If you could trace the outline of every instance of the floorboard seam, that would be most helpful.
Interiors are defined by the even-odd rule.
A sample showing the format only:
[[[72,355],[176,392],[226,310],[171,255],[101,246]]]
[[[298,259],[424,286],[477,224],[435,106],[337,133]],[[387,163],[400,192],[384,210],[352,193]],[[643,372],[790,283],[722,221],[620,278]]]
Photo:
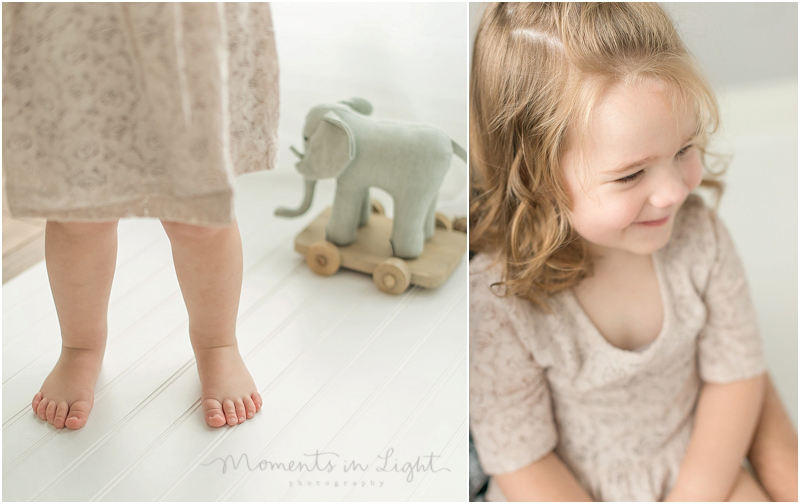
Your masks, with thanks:
[[[321,341],[350,314],[357,305],[357,301],[355,301],[331,324],[330,328],[320,334],[309,347],[289,363],[273,380],[270,384],[260,391],[263,398],[271,390],[287,375],[289,370],[293,369],[298,361]],[[201,465],[201,460],[214,448],[219,445],[222,441],[231,431],[227,431],[221,438],[193,460],[179,476],[159,496],[156,500],[164,500],[166,496],[176,488],[188,475],[192,471]],[[282,441],[285,436],[292,430],[291,421],[282,429],[276,435],[265,450],[271,446]],[[296,418],[305,410],[308,403],[295,414],[292,420]],[[256,348],[260,348],[264,343],[263,340]],[[253,354],[255,349],[247,354],[249,355]],[[221,498],[224,498],[225,494],[224,492]]]
[[[263,345],[270,340],[272,335],[276,334],[294,320],[295,314],[310,301],[317,296],[313,296],[300,305],[297,309],[274,329],[255,347],[243,357],[245,360],[261,349]],[[200,404],[199,400],[181,415],[176,423],[183,423],[187,419],[196,411]],[[280,373],[277,378],[264,389],[259,392],[264,395],[282,375]],[[281,283],[277,283],[275,288],[260,298],[262,300],[269,297],[276,290]],[[220,440],[212,442],[212,446],[216,446],[228,435],[229,431],[226,430]],[[131,466],[129,470],[132,470],[142,462],[140,461]],[[106,492],[110,491],[115,485],[111,485]],[[254,303],[254,306],[260,306],[259,303]],[[290,273],[297,269],[297,267],[289,272]],[[246,317],[243,314],[239,319]],[[157,449],[156,445],[151,451]],[[166,437],[163,438],[159,437],[159,439],[166,439]],[[247,312],[248,315],[251,312]]]
[[[444,321],[458,300],[455,300],[449,304],[447,308],[440,313],[437,317],[430,325],[424,336],[417,341],[407,352],[403,358],[395,367],[368,396],[339,430],[324,447],[323,450],[335,450],[337,447],[337,438],[342,437],[351,431],[357,422],[388,387],[390,383],[403,369],[429,338],[440,326]],[[296,489],[290,489],[285,492],[280,500],[286,500],[291,496],[296,493]],[[302,476],[298,476],[298,480],[303,480]],[[362,350],[359,355],[364,352]]]

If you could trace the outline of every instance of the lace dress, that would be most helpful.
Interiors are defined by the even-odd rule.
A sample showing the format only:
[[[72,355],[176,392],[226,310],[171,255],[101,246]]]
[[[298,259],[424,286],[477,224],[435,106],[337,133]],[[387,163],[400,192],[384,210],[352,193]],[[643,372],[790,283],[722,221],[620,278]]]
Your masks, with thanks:
[[[660,501],[671,491],[690,439],[694,411],[702,381],[722,383],[750,378],[765,372],[754,307],[749,296],[743,268],[726,229],[713,211],[705,207],[698,196],[690,196],[678,213],[670,242],[653,256],[664,309],[664,322],[659,336],[648,346],[631,352],[611,345],[595,328],[570,289],[551,297],[552,314],[546,314],[521,298],[496,296],[489,285],[499,279],[501,270],[488,255],[477,255],[470,266],[470,415],[472,433],[482,465],[488,474],[502,474],[523,468],[554,450],[596,501]],[[506,500],[494,482],[487,493],[487,500]]]
[[[8,204],[13,216],[83,221],[100,221],[132,216],[149,216],[195,224],[220,225],[233,219],[232,178],[239,174],[272,168],[276,154],[278,110],[278,64],[268,3],[7,3],[3,4],[3,165]]]

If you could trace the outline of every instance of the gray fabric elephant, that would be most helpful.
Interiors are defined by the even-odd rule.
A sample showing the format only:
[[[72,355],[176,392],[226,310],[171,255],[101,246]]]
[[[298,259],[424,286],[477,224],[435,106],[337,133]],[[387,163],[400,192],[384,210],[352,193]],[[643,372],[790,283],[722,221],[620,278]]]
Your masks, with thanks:
[[[372,105],[361,97],[339,103],[315,106],[307,114],[303,132],[305,153],[290,148],[300,160],[296,165],[297,170],[305,179],[305,198],[298,209],[278,208],[276,215],[290,217],[303,215],[311,205],[316,179],[336,177],[337,181],[332,213],[326,228],[326,240],[340,246],[347,246],[355,240],[357,228],[366,224],[370,214],[369,187],[378,187],[389,193],[394,198],[394,218],[391,239],[393,254],[399,258],[412,259],[421,255],[425,242],[434,234],[436,202],[439,189],[454,153],[466,163],[466,152],[439,129],[423,124],[384,120],[368,117],[372,110]]]

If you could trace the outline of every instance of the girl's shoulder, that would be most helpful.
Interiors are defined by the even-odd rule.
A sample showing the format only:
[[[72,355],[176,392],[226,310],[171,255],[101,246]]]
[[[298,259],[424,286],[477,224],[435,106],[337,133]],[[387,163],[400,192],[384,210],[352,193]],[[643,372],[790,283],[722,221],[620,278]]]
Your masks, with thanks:
[[[520,299],[515,296],[506,294],[505,290],[501,283],[503,279],[503,264],[501,256],[497,253],[479,253],[472,258],[469,265],[469,282],[470,310],[495,310],[509,314],[517,311]]]
[[[470,348],[493,355],[497,352],[509,354],[531,353],[535,335],[542,325],[535,307],[531,302],[507,293],[502,283],[503,277],[503,263],[498,254],[479,253],[469,263],[469,324]]]
[[[503,271],[502,263],[499,254],[493,253],[479,253],[470,260],[469,267],[469,280],[470,300],[483,303],[487,302],[492,303],[494,298],[502,298],[502,289],[498,284],[502,281]]]
[[[679,238],[684,234],[695,234],[699,231],[703,231],[706,228],[709,216],[712,211],[705,203],[700,195],[692,193],[686,199],[676,214],[675,226],[673,232],[673,238]]]
[[[541,325],[550,314],[543,311],[528,300],[507,292],[503,284],[503,262],[501,256],[496,253],[479,253],[470,261],[469,270],[469,292],[470,320],[477,322],[479,318],[484,317],[489,314],[507,319],[527,334],[531,333],[533,327]]]
[[[715,229],[718,219],[714,210],[706,205],[703,199],[698,194],[690,194],[677,213],[671,238],[666,247],[670,252],[701,253],[708,249],[702,245],[709,245],[715,241]]]
[[[725,226],[714,209],[708,206],[698,194],[690,194],[677,214],[671,238],[667,245],[659,251],[661,257],[676,265],[681,265],[691,271],[696,280],[705,279],[721,255],[734,253],[733,243]]]

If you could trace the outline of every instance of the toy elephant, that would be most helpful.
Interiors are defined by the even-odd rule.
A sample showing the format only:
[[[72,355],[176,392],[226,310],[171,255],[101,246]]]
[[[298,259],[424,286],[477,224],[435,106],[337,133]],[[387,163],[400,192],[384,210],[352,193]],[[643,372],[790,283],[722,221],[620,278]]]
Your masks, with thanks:
[[[278,208],[276,215],[294,217],[304,214],[311,205],[316,179],[336,177],[337,181],[332,213],[326,228],[326,240],[340,246],[347,246],[355,240],[357,228],[366,224],[370,214],[369,187],[378,187],[388,192],[394,198],[394,217],[391,236],[392,251],[395,256],[406,259],[416,258],[423,252],[424,243],[434,234],[436,201],[439,189],[454,153],[466,163],[466,152],[438,128],[422,124],[376,119],[368,116],[372,110],[371,104],[362,98],[313,107],[307,115],[303,131],[305,153],[290,148],[300,160],[295,167],[305,178],[305,194],[303,202],[298,209]]]

